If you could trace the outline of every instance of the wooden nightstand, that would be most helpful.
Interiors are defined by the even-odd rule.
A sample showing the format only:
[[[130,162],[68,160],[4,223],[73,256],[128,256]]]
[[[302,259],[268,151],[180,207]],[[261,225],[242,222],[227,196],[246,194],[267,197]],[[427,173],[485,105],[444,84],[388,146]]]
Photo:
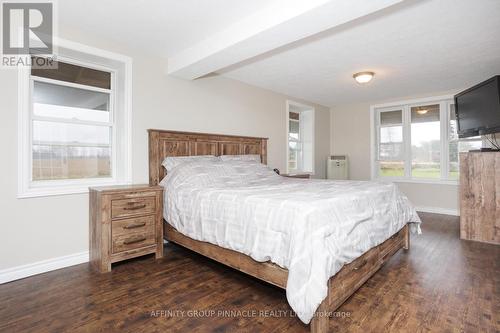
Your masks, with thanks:
[[[281,174],[282,176],[292,178],[297,178],[308,179],[310,178],[310,174]]]
[[[90,251],[90,261],[92,266],[100,272],[110,272],[112,263],[155,252],[156,258],[161,258],[163,254],[163,219],[162,215],[163,205],[163,188],[159,186],[139,185],[96,187],[90,188],[89,217]]]

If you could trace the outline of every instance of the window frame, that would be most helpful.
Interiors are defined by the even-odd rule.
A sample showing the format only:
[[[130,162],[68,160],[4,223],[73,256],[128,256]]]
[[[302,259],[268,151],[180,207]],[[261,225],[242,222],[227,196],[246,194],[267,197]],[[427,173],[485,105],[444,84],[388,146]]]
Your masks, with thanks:
[[[402,137],[403,157],[402,155],[404,166],[404,170],[406,173],[405,152],[406,149],[405,144],[406,140],[405,139],[405,110],[400,106],[387,106],[389,107],[379,108],[377,114],[374,116],[376,117],[375,122],[378,126],[375,134],[376,136],[375,142],[379,145],[381,138],[380,132],[381,124],[380,126],[381,120],[381,113],[386,112],[401,111],[401,120],[402,120],[401,124],[393,124],[382,127],[397,127],[402,126]],[[379,157],[379,146],[376,147],[375,157],[377,164],[380,162]],[[388,177],[380,177],[383,178],[390,178]],[[389,177],[392,178],[398,178],[396,177]]]
[[[289,165],[290,161],[290,157],[288,154],[288,168],[288,172],[293,171],[297,171],[298,173],[302,169],[303,161],[303,144],[301,132],[300,119],[300,112],[294,112],[299,114],[299,120],[292,119],[288,118],[288,153],[289,155],[290,154],[289,149],[290,142],[292,142],[296,143],[299,148],[297,151],[298,152],[296,156],[296,164],[297,168],[295,169],[290,169]],[[290,132],[289,130],[290,126],[290,122],[297,122],[299,127],[298,134],[298,139],[292,138],[290,136]]]
[[[286,117],[286,158],[285,169],[287,174],[304,174],[315,175],[315,109],[313,106],[305,104],[290,100],[287,100],[285,110],[286,114],[285,119]],[[303,171],[304,163],[304,140],[302,136],[302,128],[300,120],[300,114],[304,111],[308,111],[312,112],[312,150],[311,154],[312,164],[312,171]],[[301,146],[301,150],[300,162],[297,158],[297,164],[301,168],[293,169],[289,169],[289,142],[292,141],[296,142]],[[290,112],[299,112],[299,140],[290,140],[289,137],[290,128],[289,127],[290,120],[289,115]],[[294,106],[305,110],[293,111],[291,110],[290,106]]]
[[[110,89],[101,88],[58,80],[41,77],[30,74],[30,86],[29,101],[30,111],[29,118],[30,126],[32,126],[34,121],[45,121],[57,123],[97,126],[108,127],[111,131],[110,144],[111,156],[110,154],[111,177],[99,178],[89,178],[56,180],[43,180],[33,181],[32,177],[33,173],[33,154],[29,154],[30,184],[31,188],[39,188],[48,187],[63,183],[69,185],[84,183],[102,182],[106,183],[111,182],[116,182],[117,170],[116,165],[117,159],[115,146],[117,142],[116,133],[117,133],[115,117],[115,89],[114,78],[116,74],[115,70],[81,61],[59,56],[58,61],[88,68],[97,69],[111,73],[111,82]],[[33,108],[34,104],[33,99],[34,86],[35,82],[39,82],[46,83],[62,87],[67,87],[80,89],[88,91],[104,93],[109,95],[109,122],[98,122],[85,120],[65,119],[40,116],[35,116]],[[33,138],[33,128],[31,127],[30,131],[29,144],[32,149],[34,143]]]
[[[405,164],[405,171],[407,166],[407,173],[405,173],[405,177],[415,180],[419,180],[432,181],[436,180],[445,181],[449,181],[447,170],[449,167],[448,157],[443,157],[446,152],[448,148],[443,145],[448,142],[449,124],[446,120],[447,119],[445,114],[447,105],[449,105],[450,99],[447,100],[438,100],[434,102],[417,102],[405,105],[406,110],[407,128],[408,135],[405,143],[405,152],[408,151],[408,155],[405,154],[405,161],[408,165]],[[426,106],[431,105],[439,105],[440,136],[440,178],[430,178],[412,177],[412,153],[411,130],[412,130],[411,113],[412,108],[416,108]]]
[[[449,134],[450,111],[450,105],[454,104],[453,95],[440,96],[402,101],[375,105],[370,106],[371,155],[371,179],[376,180],[385,180],[397,182],[438,184],[455,185],[459,184],[458,179],[449,178],[449,143],[451,142]],[[436,179],[428,178],[411,177],[412,167],[411,130],[411,108],[430,104],[439,104],[440,108],[440,178]],[[404,177],[395,177],[379,176],[379,162],[378,155],[380,135],[380,112],[402,109],[403,131],[403,145]]]
[[[58,46],[57,60],[63,62],[104,71],[111,72],[111,90],[30,75],[32,69],[28,66],[18,67],[18,189],[17,198],[24,198],[82,193],[88,193],[88,187],[93,186],[127,184],[131,183],[131,123],[130,119],[131,107],[131,77],[132,61],[129,57],[61,39],[57,39]],[[110,118],[107,124],[111,131],[110,143],[111,153],[111,177],[33,181],[32,145],[33,141],[33,121],[38,119],[49,120],[50,117],[43,117],[35,116],[33,112],[33,90],[35,81],[48,83],[66,87],[80,88],[85,90],[110,93]],[[58,123],[68,123],[103,126],[104,122],[97,122],[67,119],[54,119]],[[119,90],[116,80],[118,72],[122,81]],[[117,102],[120,98],[120,111],[117,115]]]

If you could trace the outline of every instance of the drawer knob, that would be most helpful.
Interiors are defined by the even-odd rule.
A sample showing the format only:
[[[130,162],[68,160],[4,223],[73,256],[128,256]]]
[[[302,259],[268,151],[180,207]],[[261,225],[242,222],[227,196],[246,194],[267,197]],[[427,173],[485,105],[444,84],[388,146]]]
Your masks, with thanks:
[[[363,259],[363,260],[358,266],[354,267],[353,268],[354,271],[356,271],[362,268],[363,267],[367,264],[367,260],[365,259]]]
[[[145,226],[146,224],[144,221],[143,223],[133,224],[127,225],[122,228],[124,229],[130,229],[139,228]]]
[[[146,207],[146,204],[144,204],[142,205],[130,207],[124,207],[124,210],[135,210],[142,209]]]
[[[124,241],[123,244],[126,245],[137,243],[141,242],[146,240],[146,237],[139,237],[141,238],[129,239]]]

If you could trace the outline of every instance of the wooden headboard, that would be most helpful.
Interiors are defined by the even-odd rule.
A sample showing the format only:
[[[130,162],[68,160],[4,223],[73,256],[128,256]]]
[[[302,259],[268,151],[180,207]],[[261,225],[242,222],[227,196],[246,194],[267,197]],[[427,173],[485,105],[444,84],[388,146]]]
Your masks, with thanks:
[[[266,138],[200,133],[184,132],[163,130],[149,129],[149,181],[150,185],[157,185],[167,173],[161,164],[165,157],[170,156],[180,156],[213,155],[217,156],[224,155],[260,154],[262,163],[267,164],[267,138]]]

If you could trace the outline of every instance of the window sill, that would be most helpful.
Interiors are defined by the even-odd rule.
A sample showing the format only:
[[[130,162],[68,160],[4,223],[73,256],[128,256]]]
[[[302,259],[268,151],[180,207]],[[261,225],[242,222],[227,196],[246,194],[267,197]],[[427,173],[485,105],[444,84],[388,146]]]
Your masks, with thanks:
[[[377,177],[379,178],[374,178],[374,180],[379,181],[386,181],[400,183],[407,183],[424,184],[445,185],[459,186],[459,181],[457,180],[443,180],[437,179],[439,180],[431,179],[425,179],[405,178],[401,178],[381,177]]]
[[[18,192],[17,197],[19,199],[54,196],[58,196],[80,194],[84,194],[89,192],[89,187],[99,186],[120,185],[124,185],[131,184],[131,182],[103,181],[99,182],[90,182],[83,184],[74,185],[70,185],[64,186],[65,185],[46,187],[33,187],[21,190]]]
[[[313,176],[314,174],[313,172],[297,171],[292,171],[294,172],[289,172],[285,173],[285,175],[294,176],[306,175]]]

